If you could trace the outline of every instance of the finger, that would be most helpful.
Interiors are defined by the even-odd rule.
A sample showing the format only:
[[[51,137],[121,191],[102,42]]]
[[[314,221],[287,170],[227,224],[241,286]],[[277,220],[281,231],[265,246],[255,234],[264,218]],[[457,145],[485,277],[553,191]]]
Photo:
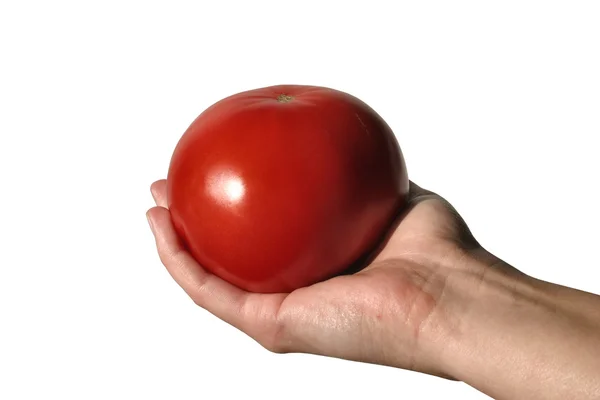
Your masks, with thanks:
[[[228,323],[243,331],[245,329],[242,312],[249,293],[244,291],[212,274],[205,271],[183,247],[172,224],[169,211],[162,207],[154,207],[148,211],[147,215],[155,237],[157,248],[161,261],[174,279],[196,304]]]
[[[157,181],[152,184],[150,189],[153,197],[157,206],[168,208],[167,199],[167,190],[166,180],[162,179]]]

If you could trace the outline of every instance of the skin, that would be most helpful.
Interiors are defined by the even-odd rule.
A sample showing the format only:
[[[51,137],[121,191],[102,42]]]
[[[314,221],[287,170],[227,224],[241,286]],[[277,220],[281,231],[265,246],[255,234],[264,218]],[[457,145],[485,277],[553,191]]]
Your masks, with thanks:
[[[161,260],[174,279],[196,304],[253,338],[268,350],[279,353],[302,352],[403,368],[464,382],[497,399],[600,399],[600,296],[538,280],[522,273],[485,250],[473,237],[464,221],[450,204],[439,196],[411,183],[409,204],[375,258],[367,267],[353,274],[342,275],[289,293],[261,294],[246,292],[205,271],[184,249],[172,225],[166,198],[166,182],[160,179],[150,187],[157,206],[146,212]]]

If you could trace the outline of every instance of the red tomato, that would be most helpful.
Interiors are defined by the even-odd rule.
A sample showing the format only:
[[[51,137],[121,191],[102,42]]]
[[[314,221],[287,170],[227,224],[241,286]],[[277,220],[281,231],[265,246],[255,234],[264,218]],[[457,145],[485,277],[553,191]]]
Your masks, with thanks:
[[[207,270],[243,289],[255,292],[289,292],[339,274],[375,249],[406,201],[409,185],[404,159],[392,130],[376,112],[357,98],[339,91],[321,87],[291,85],[269,87],[240,93],[221,100],[202,113],[185,132],[174,151],[168,173],[168,203],[176,230],[195,259]]]

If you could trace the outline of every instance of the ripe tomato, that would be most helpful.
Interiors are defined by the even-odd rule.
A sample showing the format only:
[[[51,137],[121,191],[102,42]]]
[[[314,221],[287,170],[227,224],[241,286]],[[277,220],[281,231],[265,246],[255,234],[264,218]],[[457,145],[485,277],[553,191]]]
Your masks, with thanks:
[[[375,249],[407,198],[408,180],[404,159],[392,130],[376,112],[360,100],[346,93],[323,87],[290,85],[269,87],[240,93],[221,100],[207,109],[189,127],[175,148],[167,177],[168,202],[175,229],[195,259],[207,270],[243,289],[256,292],[286,292],[321,281],[338,274]]]

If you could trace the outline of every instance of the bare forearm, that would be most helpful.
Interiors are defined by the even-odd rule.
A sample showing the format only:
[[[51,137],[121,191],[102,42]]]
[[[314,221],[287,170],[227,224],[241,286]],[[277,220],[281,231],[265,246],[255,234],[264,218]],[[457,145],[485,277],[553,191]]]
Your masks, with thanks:
[[[449,280],[450,290],[470,294],[463,297],[462,315],[450,338],[444,361],[450,375],[471,385],[494,398],[503,399],[600,399],[600,296],[594,295],[536,280],[520,274],[507,273],[506,269],[487,266],[482,266],[481,273],[463,274]]]

